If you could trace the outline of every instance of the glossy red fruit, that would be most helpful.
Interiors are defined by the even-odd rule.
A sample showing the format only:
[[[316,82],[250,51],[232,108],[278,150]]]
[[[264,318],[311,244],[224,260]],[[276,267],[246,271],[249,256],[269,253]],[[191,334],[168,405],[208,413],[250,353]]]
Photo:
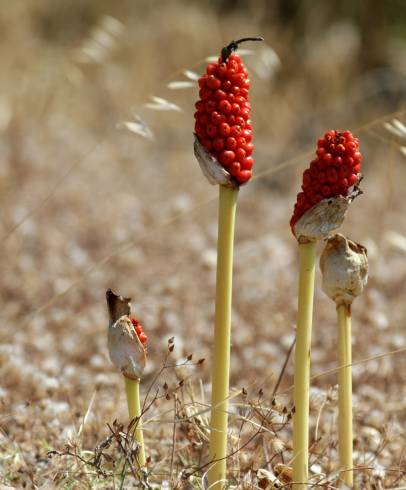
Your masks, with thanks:
[[[228,167],[235,159],[235,154],[233,151],[229,150],[225,150],[221,152],[219,156],[219,162],[224,165],[222,166]]]
[[[250,119],[251,106],[248,99],[250,83],[248,79],[248,73],[240,57],[234,51],[241,40],[230,44],[222,53],[217,63],[211,63],[206,66],[206,74],[197,80],[200,88],[199,95],[199,100],[195,105],[196,109],[195,118],[195,133],[201,143],[234,178],[240,184],[245,183],[251,178],[254,160],[251,155],[254,149],[252,142],[252,125]]]
[[[344,196],[348,195],[352,186],[358,184],[360,177],[362,155],[359,151],[359,144],[358,139],[353,136],[350,131],[346,131],[330,130],[321,138],[317,140],[316,158],[310,163],[310,167],[304,171],[302,185],[303,192],[298,194],[292,217],[290,223],[292,228],[305,212],[323,199],[333,197]],[[248,148],[247,155],[251,154]],[[247,144],[244,148],[247,150]]]

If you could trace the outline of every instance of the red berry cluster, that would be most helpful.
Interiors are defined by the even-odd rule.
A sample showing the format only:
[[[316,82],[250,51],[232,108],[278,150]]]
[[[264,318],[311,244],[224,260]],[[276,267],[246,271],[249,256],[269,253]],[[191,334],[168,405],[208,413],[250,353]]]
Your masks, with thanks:
[[[137,319],[135,317],[131,317],[131,322],[134,327],[134,329],[141,343],[145,346],[148,339],[147,335],[144,332],[142,327],[139,323]]]
[[[304,213],[320,201],[330,197],[347,196],[350,188],[359,182],[362,156],[359,150],[359,141],[348,131],[329,130],[317,143],[316,158],[310,163],[310,168],[306,169],[303,175],[302,191],[297,196],[297,200],[294,209],[294,213],[290,222],[292,228]]]
[[[206,74],[199,78],[198,83],[200,88],[199,95],[200,99],[195,105],[195,132],[200,142],[235,179],[239,185],[247,182],[252,176],[253,159],[252,154],[254,147],[252,141],[252,125],[249,118],[251,106],[248,100],[250,83],[247,70],[237,54],[231,53],[223,63],[223,55],[219,57],[218,63],[209,64],[206,69]]]

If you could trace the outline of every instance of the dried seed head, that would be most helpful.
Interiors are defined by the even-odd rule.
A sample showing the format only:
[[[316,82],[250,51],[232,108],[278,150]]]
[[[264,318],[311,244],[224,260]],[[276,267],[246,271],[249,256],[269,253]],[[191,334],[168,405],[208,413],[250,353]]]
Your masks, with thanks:
[[[355,298],[360,294],[367,282],[368,268],[367,251],[365,247],[350,240],[341,234],[335,234],[326,241],[326,245],[320,259],[320,266],[322,274],[322,287],[324,292],[339,306],[344,304],[350,306]]]
[[[111,290],[107,290],[106,297],[110,318],[108,330],[108,346],[110,358],[112,362],[122,373],[125,376],[132,379],[139,379],[142,375],[146,362],[146,349],[134,327],[133,323],[129,315],[131,310],[130,303],[130,299],[115,295]]]

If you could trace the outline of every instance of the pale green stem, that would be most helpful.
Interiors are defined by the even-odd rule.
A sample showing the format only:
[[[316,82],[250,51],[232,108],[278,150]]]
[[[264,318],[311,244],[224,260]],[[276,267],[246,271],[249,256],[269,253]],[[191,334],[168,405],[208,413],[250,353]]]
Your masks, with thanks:
[[[140,379],[135,380],[124,376],[128,407],[130,421],[137,418],[136,427],[134,431],[134,438],[138,445],[137,460],[138,463],[141,468],[145,466],[146,459],[145,458],[145,450],[144,446],[143,433],[141,423],[141,415],[140,392]]]
[[[299,243],[299,259],[300,265],[299,276],[298,316],[294,365],[294,402],[295,412],[293,418],[293,482],[293,489],[306,489],[308,478],[308,457],[309,435],[309,394],[310,372],[310,356],[314,287],[316,252],[316,242]]]
[[[219,210],[218,233],[216,291],[215,318],[212,370],[212,388],[209,459],[214,462],[207,473],[210,490],[219,490],[225,487],[228,425],[228,407],[229,385],[230,357],[232,284],[233,248],[235,219],[238,190],[219,186]]]
[[[339,414],[338,418],[339,434],[339,451],[340,469],[343,470],[339,477],[350,487],[353,487],[353,435],[352,402],[352,372],[351,365],[352,359],[351,336],[351,314],[350,307],[346,305],[341,305],[337,308],[338,330],[338,356],[340,369],[338,374],[339,392]]]

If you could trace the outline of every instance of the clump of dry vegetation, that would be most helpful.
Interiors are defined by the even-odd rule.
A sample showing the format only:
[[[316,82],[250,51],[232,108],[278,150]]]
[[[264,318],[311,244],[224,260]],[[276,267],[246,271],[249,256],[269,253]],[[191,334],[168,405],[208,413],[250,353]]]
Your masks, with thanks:
[[[0,360],[0,485],[18,488],[201,488],[207,465],[210,360],[216,257],[216,188],[209,189],[192,155],[194,76],[203,69],[206,57],[235,36],[260,31],[267,43],[244,56],[253,82],[252,101],[257,147],[254,180],[240,194],[238,219],[236,223],[230,413],[229,478],[234,488],[288,488],[291,476],[292,398],[293,368],[289,353],[294,337],[296,316],[297,250],[287,223],[300,177],[312,154],[314,137],[327,127],[348,127],[361,138],[365,198],[356,201],[342,231],[368,247],[370,280],[353,313],[354,488],[378,489],[403,488],[406,484],[404,449],[406,417],[406,359],[405,318],[406,236],[404,182],[406,177],[405,80],[403,6],[399,4],[397,12],[364,2],[351,12],[335,4],[333,14],[323,2],[309,3],[305,12],[287,8],[287,2],[250,2],[232,9],[228,2],[59,2],[43,1],[12,2],[0,12],[2,72],[0,78],[1,293]],[[310,482],[317,488],[338,487],[336,318],[329,299],[323,295],[316,276],[310,403]],[[133,472],[134,443],[130,438],[122,379],[108,361],[104,291],[110,287],[133,297],[133,306],[148,329],[150,345],[141,398],[148,396],[143,415],[144,436],[149,458],[148,473],[142,480]],[[390,31],[383,29],[384,16],[392,22]],[[168,358],[168,338],[176,338]],[[367,16],[374,10],[374,23]]]

